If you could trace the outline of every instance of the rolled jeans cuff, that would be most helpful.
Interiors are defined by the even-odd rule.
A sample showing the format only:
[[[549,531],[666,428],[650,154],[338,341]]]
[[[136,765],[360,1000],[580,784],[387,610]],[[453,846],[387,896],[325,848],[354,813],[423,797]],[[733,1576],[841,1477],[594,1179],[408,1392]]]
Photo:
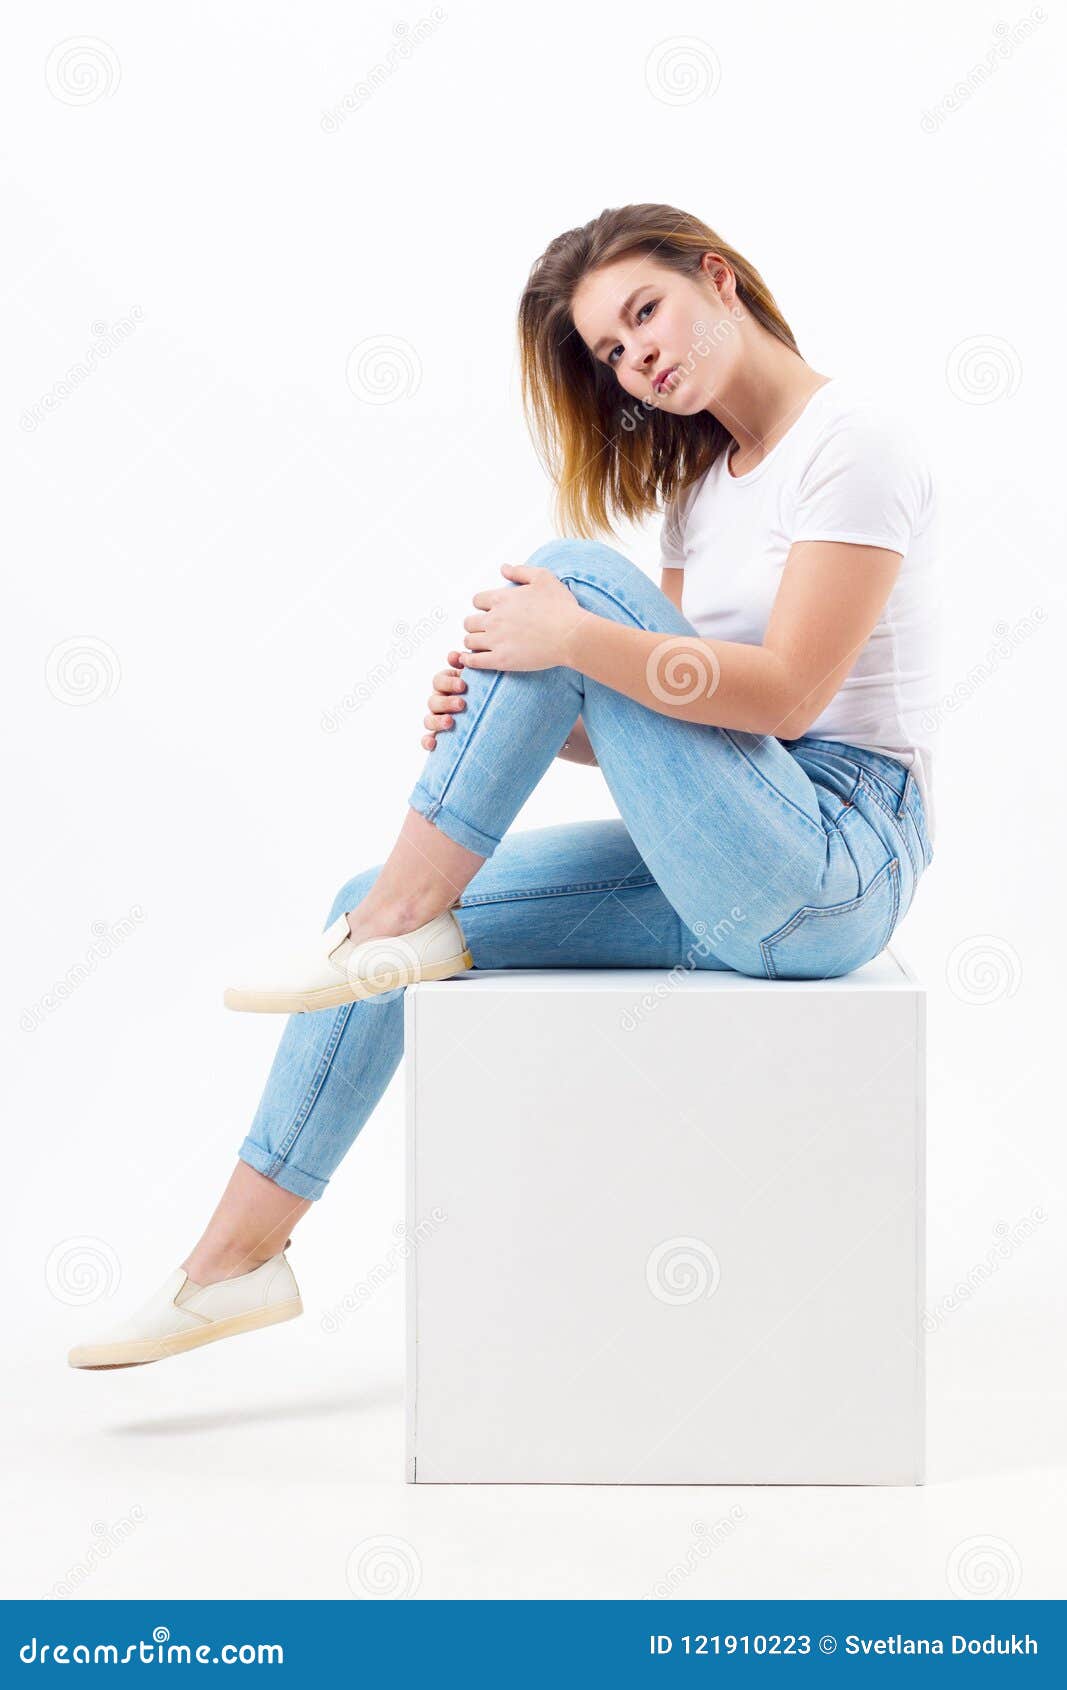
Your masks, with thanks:
[[[328,1179],[306,1172],[285,1161],[247,1136],[238,1149],[238,1158],[296,1197],[317,1200],[323,1195],[328,1184]]]
[[[492,856],[501,841],[462,818],[444,804],[443,800],[435,796],[419,780],[407,800],[409,806],[418,812],[456,843],[485,858]]]

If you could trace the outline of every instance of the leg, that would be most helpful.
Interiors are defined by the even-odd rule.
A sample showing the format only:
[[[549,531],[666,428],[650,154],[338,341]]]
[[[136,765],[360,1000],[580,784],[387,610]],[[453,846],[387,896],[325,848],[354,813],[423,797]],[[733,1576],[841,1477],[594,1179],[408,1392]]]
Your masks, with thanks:
[[[776,739],[692,724],[654,712],[567,667],[534,673],[468,670],[468,707],[427,762],[408,802],[425,828],[409,817],[402,838],[429,860],[437,890],[423,920],[460,898],[463,926],[477,966],[664,966],[676,966],[680,950],[698,966],[806,978],[845,973],[883,948],[897,914],[894,843],[902,837],[886,803],[865,803],[857,781],[864,752],[801,758]],[[391,992],[332,1011],[290,1017],[254,1122],[238,1153],[243,1162],[300,1199],[317,1199],[394,1073],[402,1048],[402,992]],[[609,855],[575,856],[580,825],[503,838],[507,829],[581,714],[622,819],[621,834],[640,884]],[[696,631],[645,575],[612,549],[592,542],[551,542],[529,560],[556,569],[586,609],[671,636]],[[383,864],[342,887],[327,923],[362,904],[385,868]],[[282,1223],[254,1206],[241,1217],[245,1236]],[[644,926],[660,948],[647,952],[634,899],[652,898]],[[534,862],[521,858],[530,838],[538,839]],[[404,896],[401,858],[390,856]],[[829,919],[803,923],[809,911]]]
[[[725,966],[763,977],[767,972],[760,941],[807,901],[815,903],[855,895],[857,863],[845,852],[830,850],[818,789],[798,759],[776,738],[704,726],[659,713],[565,666],[537,672],[469,670],[467,707],[427,761],[408,802],[413,809],[465,850],[489,858],[554,757],[580,713],[621,816],[642,857],[686,925],[702,922],[722,934],[718,952]],[[690,623],[641,571],[611,547],[587,541],[558,541],[539,550],[529,561],[555,570],[585,609],[628,625],[665,634],[661,683],[666,694],[692,684],[692,674],[672,675],[673,637],[696,634]]]
[[[477,968],[538,967],[720,968],[703,933],[686,929],[656,883],[620,819],[616,818],[511,833],[476,875],[460,902],[460,918]],[[330,1177],[365,1124],[397,1068],[403,1049],[403,991],[397,990],[331,1010],[289,1016],[255,1118],[239,1150],[240,1163],[224,1200],[186,1266],[201,1260],[220,1278],[219,1263],[241,1272],[233,1258],[237,1249],[269,1254],[268,1243],[280,1247],[298,1218],[324,1193]],[[359,875],[339,889],[325,925],[366,896],[380,873],[380,865]]]
[[[373,886],[355,910],[347,912],[350,933],[355,941],[399,935],[410,932],[451,906],[486,858],[456,842],[413,809],[409,808],[396,843]]]
[[[180,1264],[197,1284],[204,1285],[251,1271],[284,1248],[295,1225],[311,1205],[310,1199],[298,1198],[242,1161],[238,1161],[206,1230],[188,1257]]]

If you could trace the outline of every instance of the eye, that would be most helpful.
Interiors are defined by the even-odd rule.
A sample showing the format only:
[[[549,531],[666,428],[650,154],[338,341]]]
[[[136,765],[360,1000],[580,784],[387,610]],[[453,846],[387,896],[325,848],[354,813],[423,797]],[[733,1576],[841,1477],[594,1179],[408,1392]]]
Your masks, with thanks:
[[[659,301],[649,301],[639,308],[635,316],[635,320],[639,322],[641,321],[642,312],[649,310],[654,310]],[[614,367],[614,353],[617,348],[613,347],[610,351],[605,361],[609,367]]]

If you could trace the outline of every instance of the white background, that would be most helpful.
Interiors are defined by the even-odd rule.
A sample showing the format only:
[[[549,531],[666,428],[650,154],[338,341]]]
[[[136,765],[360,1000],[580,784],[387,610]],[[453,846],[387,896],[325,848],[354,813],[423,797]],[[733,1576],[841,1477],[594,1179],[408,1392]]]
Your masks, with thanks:
[[[525,13],[454,0],[439,15],[336,4],[96,4],[43,4],[9,17],[0,74],[4,122],[7,793],[7,1346],[18,1363],[12,1439],[23,1494],[6,1595],[365,1596],[345,1571],[355,1544],[391,1534],[418,1551],[418,1596],[641,1596],[685,1556],[695,1521],[723,1518],[741,1494],[674,1489],[405,1488],[401,1477],[402,1269],[334,1336],[320,1316],[387,1257],[403,1213],[402,1072],[293,1244],[306,1319],[160,1367],[75,1375],[65,1350],[135,1306],[184,1257],[204,1226],[250,1121],[283,1023],[224,1011],[220,993],[253,944],[320,928],[340,883],[387,853],[418,770],[428,685],[478,592],[552,536],[551,492],[520,415],[514,317],[529,267],[553,236],[611,206],[653,199],[699,214],[763,273],[813,369],[855,379],[909,415],[931,454],[940,488],[947,622],[936,858],[897,942],[929,987],[929,1303],[938,1309],[960,1282],[974,1293],[930,1335],[931,1484],[915,1492],[746,1490],[743,1526],[688,1576],[679,1595],[958,1595],[960,1545],[979,1538],[994,1574],[985,1594],[1057,1595],[1055,1525],[1064,1504],[1064,1140],[1061,1093],[1063,522],[1060,198],[1062,9],[903,5],[542,5]],[[554,766],[516,825],[614,813],[598,771]],[[976,1271],[999,1238],[1038,1209],[1044,1218],[983,1284]],[[353,376],[362,343],[382,338],[387,403]],[[612,541],[655,574],[658,522]],[[107,935],[113,953],[71,980]],[[422,35],[383,75],[390,48]]]

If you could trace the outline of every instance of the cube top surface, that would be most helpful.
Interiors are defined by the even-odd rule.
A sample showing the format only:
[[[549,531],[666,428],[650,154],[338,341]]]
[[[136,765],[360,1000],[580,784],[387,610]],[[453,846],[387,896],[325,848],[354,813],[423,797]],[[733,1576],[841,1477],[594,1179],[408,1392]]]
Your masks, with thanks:
[[[454,992],[458,985],[464,992],[565,990],[581,992],[617,991],[631,993],[653,989],[669,976],[675,988],[682,991],[804,993],[831,991],[839,993],[898,990],[908,992],[924,990],[919,980],[893,951],[887,950],[861,968],[845,975],[812,980],[765,980],[726,970],[701,970],[683,967],[647,969],[586,968],[473,970],[447,980],[419,982],[408,988],[409,992],[427,993]]]

